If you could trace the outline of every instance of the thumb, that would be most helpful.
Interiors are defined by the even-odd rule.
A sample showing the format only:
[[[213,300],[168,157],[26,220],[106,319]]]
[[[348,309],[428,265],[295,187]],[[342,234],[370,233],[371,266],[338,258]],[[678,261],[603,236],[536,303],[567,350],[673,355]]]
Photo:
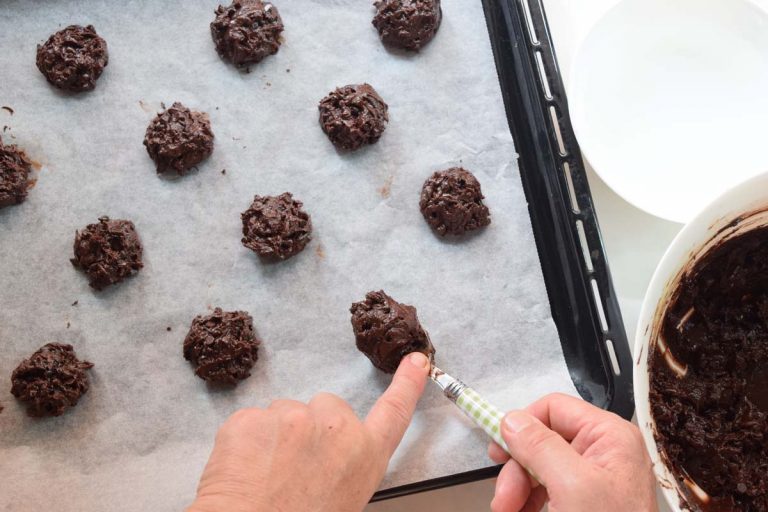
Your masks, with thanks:
[[[522,411],[512,411],[506,415],[502,423],[501,434],[507,445],[510,455],[546,487],[550,489],[572,475],[580,474],[583,462],[580,456],[563,437],[551,430],[535,417]]]
[[[399,444],[410,422],[417,403],[424,390],[427,376],[430,366],[429,360],[423,353],[413,352],[402,359],[390,385],[375,404],[369,413],[365,421],[366,425],[381,442],[388,459],[392,455]]]

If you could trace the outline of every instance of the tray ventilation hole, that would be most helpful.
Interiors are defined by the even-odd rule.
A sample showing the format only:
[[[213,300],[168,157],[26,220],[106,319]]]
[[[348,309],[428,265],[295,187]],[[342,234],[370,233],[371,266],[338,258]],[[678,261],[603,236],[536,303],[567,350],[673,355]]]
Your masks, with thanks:
[[[601,327],[604,333],[608,331],[608,326],[604,310],[602,298],[598,286],[597,281],[592,277],[591,284],[593,293],[598,311],[600,320]]]
[[[607,339],[605,343],[607,348],[612,369],[615,375],[617,376],[621,375],[621,370],[612,340]]]
[[[572,208],[575,213],[580,213],[580,208],[576,194],[575,187],[569,163],[564,161],[563,166],[563,171],[565,176]]]
[[[528,0],[521,0],[522,8],[523,6],[524,15],[529,32],[531,40],[535,46],[540,44],[540,43],[533,24],[530,4]]]
[[[537,66],[543,89],[544,89],[545,96],[548,101],[552,101],[553,97],[550,89],[548,76],[544,64],[543,57],[541,51],[535,51],[535,57],[537,62]]]
[[[591,252],[587,241],[586,236],[584,225],[581,220],[577,220],[576,224],[579,241],[586,268],[589,273],[591,273],[594,271],[594,267],[592,263]]]
[[[559,152],[561,157],[565,157],[567,154],[565,150],[564,144],[558,118],[557,112],[554,106],[550,106],[549,109],[552,126],[554,130],[556,136]]]

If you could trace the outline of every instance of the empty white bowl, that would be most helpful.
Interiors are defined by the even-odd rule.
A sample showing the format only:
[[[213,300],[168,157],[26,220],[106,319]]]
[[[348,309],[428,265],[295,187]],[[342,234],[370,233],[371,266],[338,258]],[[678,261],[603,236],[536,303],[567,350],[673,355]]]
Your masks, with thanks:
[[[678,490],[676,481],[664,459],[660,454],[654,438],[654,426],[650,410],[649,393],[648,355],[650,350],[655,350],[655,334],[683,271],[690,268],[691,262],[703,255],[718,240],[762,226],[768,225],[768,173],[753,178],[728,191],[708,206],[681,230],[668,249],[657,268],[644,298],[635,339],[635,351],[634,392],[638,422],[653,463],[657,479],[672,510],[680,511],[681,494]]]
[[[630,203],[654,215],[677,222],[686,222],[722,192],[742,181],[758,174],[767,167],[765,128],[768,118],[768,13],[748,0],[624,0],[607,12],[590,31],[573,58],[568,93],[573,126],[584,155],[603,180]]]

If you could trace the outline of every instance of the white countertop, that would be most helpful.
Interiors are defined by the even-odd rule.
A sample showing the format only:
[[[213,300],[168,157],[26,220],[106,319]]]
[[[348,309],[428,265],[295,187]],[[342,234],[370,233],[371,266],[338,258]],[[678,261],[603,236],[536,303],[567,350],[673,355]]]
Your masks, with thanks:
[[[588,168],[590,184],[606,248],[607,254],[631,347],[645,290],[658,263],[667,247],[682,226],[653,216],[634,207],[613,192],[592,170]],[[544,0],[550,27],[563,77],[567,80],[573,51],[594,22],[618,0]],[[387,501],[368,506],[367,512],[388,512],[418,510],[440,510],[444,512],[464,512],[488,510],[494,489],[494,480],[487,480]],[[660,507],[663,512],[669,510],[660,499]]]

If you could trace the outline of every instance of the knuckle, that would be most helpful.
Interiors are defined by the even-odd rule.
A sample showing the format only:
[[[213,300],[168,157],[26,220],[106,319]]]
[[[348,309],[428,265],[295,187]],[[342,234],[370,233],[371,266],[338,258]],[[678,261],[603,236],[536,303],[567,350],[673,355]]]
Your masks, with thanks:
[[[326,392],[321,392],[314,396],[312,400],[313,402],[322,404],[324,406],[329,406],[335,409],[342,410],[351,410],[350,406],[340,397],[334,394]]]
[[[529,434],[523,438],[523,449],[527,451],[531,457],[536,458],[539,456],[544,454],[551,449],[553,443],[557,441],[558,434],[548,429],[542,428],[528,428]]]
[[[271,402],[268,409],[289,409],[303,404],[294,400],[286,399],[279,399]]]
[[[313,400],[332,401],[340,398],[331,393],[327,392],[319,392],[313,398]]]
[[[241,435],[243,431],[253,430],[256,426],[263,416],[263,411],[257,408],[245,408],[234,412],[221,426],[217,432],[215,442],[222,442],[232,437]]]
[[[283,424],[290,428],[306,428],[312,425],[313,421],[313,417],[309,407],[304,404],[296,403],[291,404],[283,410],[280,419]]]
[[[556,484],[559,492],[566,496],[577,496],[582,493],[585,488],[590,488],[585,486],[589,480],[589,475],[583,474],[577,475],[567,473],[559,474],[557,476]]]
[[[386,471],[389,464],[390,454],[385,444],[380,441],[382,440],[369,433],[365,434],[361,443],[364,447],[366,457],[368,458],[378,474],[383,475]]]
[[[629,433],[630,437],[637,446],[644,446],[644,441],[643,436],[639,428],[632,424],[627,422],[629,429]]]
[[[535,403],[540,404],[548,404],[550,409],[560,409],[567,406],[567,404],[573,400],[573,397],[559,392],[555,392],[546,395],[540,399]]]
[[[340,432],[344,431],[345,432],[350,430],[352,426],[349,416],[342,414],[336,414],[327,420],[325,424],[326,429],[329,433]]]
[[[224,426],[232,428],[243,427],[247,426],[259,419],[260,419],[262,411],[257,408],[245,408],[237,411],[232,414],[225,423]]]
[[[395,378],[396,379],[395,386],[398,389],[402,392],[407,392],[415,388],[420,384],[420,380],[414,375],[410,373],[398,373]]]
[[[410,416],[410,409],[405,399],[398,396],[392,396],[387,399],[385,405],[391,421],[400,424],[405,424],[409,422]]]
[[[560,402],[565,401],[569,401],[573,399],[574,398],[570,396],[560,392],[555,392],[550,394],[545,397],[553,401],[557,401]]]

